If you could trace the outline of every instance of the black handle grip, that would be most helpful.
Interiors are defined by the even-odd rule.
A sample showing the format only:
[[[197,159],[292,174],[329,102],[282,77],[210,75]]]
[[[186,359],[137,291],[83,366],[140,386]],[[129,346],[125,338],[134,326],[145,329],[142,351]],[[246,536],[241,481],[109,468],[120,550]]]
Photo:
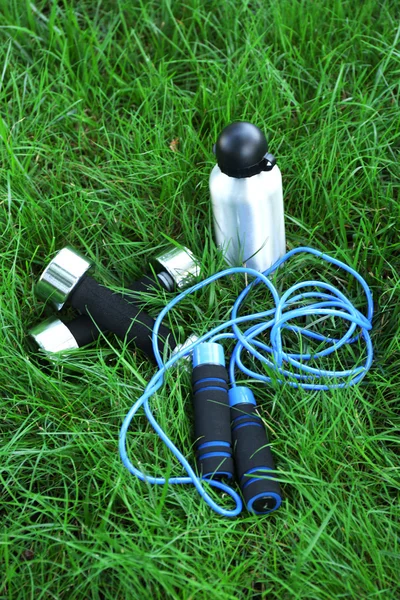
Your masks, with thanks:
[[[209,364],[202,364],[194,368],[192,376],[195,429],[195,445],[198,470],[203,478],[232,478],[234,473],[234,467],[232,455],[232,447],[230,421],[230,412],[228,394],[228,374],[224,366]]]
[[[232,438],[237,478],[247,507],[249,511],[259,514],[267,513],[277,509],[281,503],[281,494],[280,487],[274,476],[270,471],[275,469],[275,467],[266,432],[262,421],[256,412],[255,404],[243,403],[236,404],[231,408],[232,424]]]
[[[156,278],[152,277],[149,275],[145,275],[138,280],[130,283],[126,289],[120,294],[123,295],[130,296],[129,292],[134,292],[133,297],[136,293],[139,294],[145,292],[147,293],[156,290],[160,286],[164,289],[168,291],[171,289],[168,285],[168,281],[164,277],[169,275],[162,273],[163,277],[155,276]]]
[[[81,315],[77,317],[66,323],[66,325],[75,339],[76,342],[79,348],[87,345],[98,339],[100,335],[100,331],[99,329],[89,316]]]
[[[107,330],[112,332],[122,339],[127,339],[128,342],[134,341],[137,346],[150,358],[154,360],[151,338],[151,334],[155,321],[135,304],[120,294],[114,292],[96,282],[93,278],[85,275],[70,295],[69,301],[72,306],[84,315],[89,315],[103,332]],[[159,346],[162,354],[166,344],[171,351],[175,348],[176,343],[170,330],[162,324],[159,331]]]
[[[85,315],[81,315],[66,323],[66,325],[75,339],[78,346],[83,347],[97,340],[100,335],[100,331],[106,332],[108,330],[94,323],[91,318]],[[128,287],[125,292],[120,295],[129,298],[129,292],[135,292],[132,296],[132,298],[136,298],[136,293],[139,295],[143,292],[147,293],[156,289],[157,285],[161,285],[164,289],[168,289],[163,279],[155,279],[147,275],[146,275],[138,280],[131,283]]]

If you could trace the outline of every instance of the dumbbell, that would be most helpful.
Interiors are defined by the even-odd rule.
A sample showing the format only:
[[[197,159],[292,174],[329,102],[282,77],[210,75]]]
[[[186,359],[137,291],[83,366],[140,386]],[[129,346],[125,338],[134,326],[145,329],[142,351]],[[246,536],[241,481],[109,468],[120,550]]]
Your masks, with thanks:
[[[144,351],[150,358],[154,359],[151,337],[154,320],[125,294],[116,293],[97,283],[89,274],[93,264],[74,249],[68,247],[60,250],[43,272],[36,286],[36,293],[42,300],[50,300],[59,311],[67,303],[79,311],[80,316],[67,323],[55,318],[49,319],[31,329],[29,335],[36,346],[48,352],[58,352],[81,347],[97,339],[102,331],[111,331],[128,342],[135,341],[137,347]],[[129,291],[137,293],[156,289],[158,285],[168,291],[181,290],[192,282],[199,274],[199,269],[189,249],[172,246],[154,260],[156,279],[146,275],[129,286]],[[175,349],[178,343],[169,329],[162,325],[159,332],[159,345],[162,353],[166,344],[171,351]]]
[[[251,512],[257,514],[265,514],[278,509],[282,501],[280,487],[273,473],[275,467],[266,432],[261,419],[256,413],[256,402],[253,392],[245,386],[236,386],[229,390],[229,401],[231,409],[233,451],[236,470],[236,475],[247,509]]]
[[[228,373],[225,367],[224,349],[220,343],[204,342],[194,348],[192,357],[193,365],[192,377],[195,433],[195,444],[197,468],[200,476],[205,479],[229,479],[234,477],[234,465],[232,455],[232,443],[229,400],[228,395]]]

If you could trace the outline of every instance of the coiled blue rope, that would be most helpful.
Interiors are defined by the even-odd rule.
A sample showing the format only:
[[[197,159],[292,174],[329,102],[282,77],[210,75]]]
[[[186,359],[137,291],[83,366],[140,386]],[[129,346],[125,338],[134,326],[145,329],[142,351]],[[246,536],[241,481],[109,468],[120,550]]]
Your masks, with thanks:
[[[237,492],[227,484],[214,480],[207,480],[207,484],[230,495],[235,505],[233,509],[227,509],[217,504],[204,487],[204,480],[199,478],[183,455],[158,424],[149,406],[149,400],[163,384],[166,371],[182,358],[190,353],[196,345],[206,341],[217,341],[225,338],[237,340],[228,366],[231,384],[236,386],[235,371],[240,371],[253,379],[265,382],[271,381],[271,377],[246,367],[241,360],[243,349],[275,373],[274,379],[289,386],[312,390],[328,390],[352,386],[360,382],[372,365],[373,349],[369,332],[372,327],[373,307],[372,295],[366,282],[356,271],[344,263],[312,248],[300,247],[289,252],[262,274],[253,269],[242,267],[229,268],[217,273],[186,290],[174,298],[161,312],[156,320],[152,335],[153,349],[159,369],[149,382],[144,392],[128,412],[120,429],[119,449],[122,462],[129,471],[141,480],[153,484],[192,484],[208,505],[218,514],[229,517],[237,516],[242,511],[242,501]],[[187,296],[224,277],[239,273],[254,277],[253,281],[242,290],[232,307],[231,319],[219,325],[173,356],[164,365],[158,346],[158,334],[160,326],[167,313]],[[365,316],[334,286],[323,282],[313,281],[300,282],[292,286],[281,296],[268,277],[279,267],[293,256],[300,253],[310,254],[344,270],[357,280],[365,293],[367,307]],[[126,443],[127,432],[134,416],[141,406],[156,433],[182,465],[187,475],[168,479],[146,475],[132,464],[127,454]],[[336,371],[318,368],[306,363],[327,357],[348,344],[363,340],[366,349],[364,363],[351,369]],[[341,318],[350,324],[345,334],[336,339],[297,325],[289,325],[291,321],[308,315]],[[272,296],[274,308],[251,315],[239,316],[240,309],[252,287],[264,284]],[[313,354],[285,352],[282,343],[282,330],[288,330],[325,344],[327,347]],[[270,346],[258,337],[270,329]],[[240,325],[249,322],[257,322],[243,332]],[[314,291],[302,291],[312,287]],[[324,379],[324,383],[318,383],[318,379]],[[230,332],[220,333],[231,328]]]

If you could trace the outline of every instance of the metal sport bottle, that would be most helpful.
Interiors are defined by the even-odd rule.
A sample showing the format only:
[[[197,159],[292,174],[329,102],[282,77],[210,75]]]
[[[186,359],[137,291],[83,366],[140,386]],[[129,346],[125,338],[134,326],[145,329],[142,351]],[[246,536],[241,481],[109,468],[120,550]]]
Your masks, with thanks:
[[[282,182],[281,174],[274,157],[269,153],[265,136],[259,128],[247,122],[235,122],[225,128],[218,137],[214,150],[218,163],[213,169],[210,176],[210,189],[216,242],[222,249],[229,264],[236,266],[244,264],[248,267],[263,272],[278,260],[285,252],[285,236]]]

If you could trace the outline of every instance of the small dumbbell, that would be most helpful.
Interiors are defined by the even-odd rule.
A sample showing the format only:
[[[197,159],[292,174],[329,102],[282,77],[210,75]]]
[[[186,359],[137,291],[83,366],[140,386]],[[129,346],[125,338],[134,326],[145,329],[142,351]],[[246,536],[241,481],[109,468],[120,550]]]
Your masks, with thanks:
[[[256,403],[253,393],[249,388],[242,386],[236,386],[229,391],[229,400],[231,408],[232,426],[232,437],[234,457],[237,477],[247,509],[256,514],[265,514],[278,509],[281,503],[281,493],[279,484],[271,471],[275,470],[274,463],[264,425],[256,412]]]
[[[95,281],[88,273],[93,265],[72,248],[63,248],[49,264],[40,278],[36,288],[37,295],[44,300],[51,300],[59,311],[66,302],[78,310],[82,315],[65,324],[61,319],[49,319],[33,328],[29,332],[31,338],[39,348],[52,353],[80,347],[98,338],[101,331],[112,331],[121,338],[132,341],[151,358],[154,359],[151,336],[154,320],[125,295],[115,293]],[[173,247],[156,258],[154,265],[157,272],[156,281],[148,275],[130,285],[129,292],[141,292],[156,288],[158,284],[168,291],[184,289],[200,273],[190,250]],[[166,342],[171,351],[176,347],[176,341],[168,328],[161,325],[159,335],[161,352]]]
[[[224,351],[222,345],[217,343],[201,343],[193,349],[193,371],[192,375],[195,433],[195,446],[198,472],[202,478],[232,478],[234,473],[234,467],[232,455],[232,445],[230,421],[230,413],[228,393],[228,375],[225,365]]]

